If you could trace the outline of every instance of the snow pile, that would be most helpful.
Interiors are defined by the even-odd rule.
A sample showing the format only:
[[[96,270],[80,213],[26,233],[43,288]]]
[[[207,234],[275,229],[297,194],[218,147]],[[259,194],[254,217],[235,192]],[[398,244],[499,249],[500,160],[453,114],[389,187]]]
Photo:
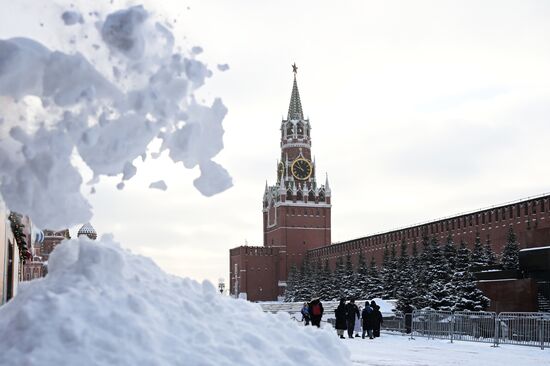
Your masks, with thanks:
[[[50,257],[48,277],[22,284],[17,296],[0,309],[0,364],[25,365],[277,365],[350,365],[350,354],[331,330],[300,326],[286,317],[262,312],[259,305],[220,296],[210,282],[200,283],[166,274],[147,258],[131,254],[106,236],[96,243],[84,237],[64,242],[55,249]]]
[[[175,163],[182,162],[186,168],[200,167],[201,176],[194,181],[195,187],[204,195],[211,196],[231,187],[232,181],[227,171],[212,160],[223,148],[223,121],[227,110],[219,98],[209,106],[198,103],[193,94],[213,72],[196,58],[200,47],[194,47],[188,52],[181,51],[170,29],[170,24],[159,20],[140,5],[102,15],[98,11],[84,12],[73,9],[62,12],[56,20],[67,30],[79,29],[67,46],[71,51],[51,50],[45,45],[28,38],[0,39],[0,106],[2,110],[0,129],[0,195],[11,210],[28,214],[39,227],[62,228],[91,220],[91,208],[80,192],[82,181],[80,173],[70,160],[74,150],[94,173],[93,185],[102,176],[121,176],[120,188],[136,174],[135,158],[147,158],[147,148],[154,138],[162,139],[161,151],[166,150]],[[157,157],[160,151],[150,155]]]

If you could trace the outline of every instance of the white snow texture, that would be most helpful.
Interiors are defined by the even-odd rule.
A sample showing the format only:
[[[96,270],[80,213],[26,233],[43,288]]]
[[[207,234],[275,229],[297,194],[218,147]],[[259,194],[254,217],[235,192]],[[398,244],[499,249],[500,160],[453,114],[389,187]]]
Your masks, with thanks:
[[[92,241],[83,236],[78,239],[65,241],[54,250],[49,259],[49,272],[47,277],[21,284],[18,295],[0,309],[0,365],[110,365],[210,365],[214,366],[231,365],[303,365],[350,365],[350,353],[335,336],[332,327],[325,329],[304,326],[288,319],[288,314],[275,315],[261,312],[260,305],[221,296],[210,282],[198,282],[166,274],[148,258],[132,254],[112,241],[111,236],[104,236],[98,241]]]
[[[64,228],[91,220],[91,207],[80,192],[82,180],[79,170],[71,163],[71,154],[75,150],[94,173],[93,184],[102,176],[122,175],[122,182],[137,174],[133,161],[139,157],[145,158],[148,144],[157,137],[162,140],[161,150],[168,150],[173,162],[182,162],[186,168],[200,167],[201,175],[193,184],[203,195],[212,196],[232,186],[232,180],[227,171],[212,160],[223,148],[223,120],[227,111],[221,100],[216,99],[211,106],[200,105],[194,98],[194,92],[213,74],[204,64],[196,59],[196,50],[182,54],[168,25],[158,21],[140,5],[107,14],[103,20],[99,12],[78,12],[74,10],[63,12],[55,21],[76,27],[87,27],[75,41],[71,53],[51,50],[39,42],[26,38],[0,39],[0,102],[21,107],[28,115],[5,115],[6,108],[2,107],[0,130],[0,196],[11,210],[28,214],[38,227],[55,229]],[[83,19],[81,13],[100,18]],[[125,186],[121,181],[117,187],[121,189]]]

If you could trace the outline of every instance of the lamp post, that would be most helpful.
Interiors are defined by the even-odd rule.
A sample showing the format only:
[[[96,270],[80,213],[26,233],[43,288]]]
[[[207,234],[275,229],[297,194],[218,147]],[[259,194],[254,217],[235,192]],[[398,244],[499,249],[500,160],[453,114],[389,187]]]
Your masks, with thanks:
[[[224,279],[222,278],[220,278],[218,283],[218,287],[220,294],[223,294],[225,290],[225,286]]]

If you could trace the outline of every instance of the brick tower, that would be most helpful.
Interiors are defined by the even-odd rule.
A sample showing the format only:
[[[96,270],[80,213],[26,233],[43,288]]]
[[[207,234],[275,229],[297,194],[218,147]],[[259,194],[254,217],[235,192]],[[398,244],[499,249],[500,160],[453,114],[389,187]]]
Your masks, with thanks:
[[[287,118],[282,120],[280,129],[281,133],[280,138],[281,155],[277,165],[277,180],[275,185],[271,186],[266,185],[263,198],[263,218],[264,246],[273,247],[279,247],[279,277],[280,295],[284,292],[285,282],[291,266],[296,265],[299,269],[307,250],[330,245],[331,241],[331,194],[327,175],[324,185],[318,184],[316,173],[316,165],[311,150],[311,127],[309,119],[304,118],[296,77],[297,67],[293,65],[294,78]]]
[[[284,293],[287,277],[291,267],[295,264],[299,269],[308,250],[331,245],[331,194],[327,176],[324,184],[318,184],[317,180],[315,160],[311,152],[311,126],[309,120],[304,118],[296,77],[297,67],[293,65],[294,79],[287,118],[282,120],[280,140],[281,153],[276,167],[276,183],[270,186],[266,183],[263,199],[263,247],[240,246],[230,250],[230,293],[236,296],[244,297],[251,301],[280,300]]]

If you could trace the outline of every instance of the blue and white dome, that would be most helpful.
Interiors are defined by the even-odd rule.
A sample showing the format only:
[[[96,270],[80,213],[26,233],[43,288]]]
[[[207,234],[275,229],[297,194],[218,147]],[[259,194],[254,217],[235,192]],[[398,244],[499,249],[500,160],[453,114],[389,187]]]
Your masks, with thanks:
[[[97,234],[95,230],[90,223],[86,223],[80,228],[77,234],[77,237],[80,237],[81,235],[85,235],[89,238],[93,240],[94,240],[97,238]]]

